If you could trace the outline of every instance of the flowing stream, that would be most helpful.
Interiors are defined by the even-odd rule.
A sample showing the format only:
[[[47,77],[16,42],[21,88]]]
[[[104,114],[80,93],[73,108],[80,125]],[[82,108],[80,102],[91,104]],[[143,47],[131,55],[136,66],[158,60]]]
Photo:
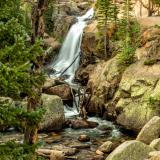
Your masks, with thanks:
[[[77,23],[74,24],[70,29],[64,41],[61,49],[56,60],[51,65],[55,71],[55,74],[52,76],[60,77],[58,76],[63,76],[67,79],[64,80],[70,84],[72,84],[75,74],[75,73],[79,66],[80,56],[81,48],[80,50],[82,38],[83,32],[84,29],[87,24],[88,21],[93,17],[94,13],[94,11],[92,7],[86,14],[80,17],[77,17]]]
[[[87,24],[88,21],[92,19],[94,12],[93,8],[89,9],[86,14],[80,17],[77,17],[77,23],[73,24],[68,33],[64,41],[57,58],[56,59],[51,65],[55,71],[54,75],[51,75],[55,77],[59,77],[63,76],[65,77],[65,81],[69,83],[71,85],[73,85],[73,81],[74,79],[75,73],[79,66],[81,49],[81,43],[84,29]],[[91,129],[85,129],[75,130],[71,128],[69,128],[65,129],[64,134],[64,135],[68,135],[70,133],[71,135],[76,137],[77,135],[82,134],[86,134],[90,136],[99,136],[103,135],[104,132],[99,129],[102,125],[103,127],[107,126],[111,128],[112,128],[112,132],[106,137],[115,137],[117,138],[121,136],[121,133],[117,127],[111,122],[95,117],[91,117],[87,120],[89,120],[100,123],[99,124],[99,128]],[[78,117],[78,112],[75,105],[71,108],[72,107],[66,107],[65,105],[65,115],[66,119],[71,119],[77,117]]]

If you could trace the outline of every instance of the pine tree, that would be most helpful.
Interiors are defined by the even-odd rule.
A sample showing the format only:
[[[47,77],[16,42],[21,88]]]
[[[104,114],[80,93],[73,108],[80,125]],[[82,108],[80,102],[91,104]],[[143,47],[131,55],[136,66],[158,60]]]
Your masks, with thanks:
[[[108,34],[109,26],[112,22],[113,23],[116,25],[117,21],[117,16],[118,12],[115,2],[111,0],[97,0],[96,7],[97,7],[97,11],[96,15],[98,19],[98,23],[99,35],[102,37],[104,37],[104,52],[105,56],[107,56],[107,52],[109,47],[109,36]]]
[[[0,126],[6,125],[21,126],[23,120],[23,124],[27,124],[27,130],[37,130],[39,121],[40,121],[42,114],[42,110],[37,108],[41,105],[39,100],[42,93],[36,92],[41,90],[44,80],[44,75],[40,69],[36,72],[35,72],[33,63],[37,61],[38,56],[42,55],[43,51],[40,40],[36,40],[32,45],[27,39],[28,35],[24,17],[25,15],[24,11],[21,8],[21,0],[4,0],[0,2],[0,62],[0,97],[9,97],[16,101],[16,100],[21,101],[25,98],[28,99],[28,108],[31,108],[27,111],[23,106],[15,107],[11,106],[11,104],[5,101],[5,103],[0,103]],[[29,137],[25,137],[27,142],[33,143],[35,142],[35,138],[36,134],[32,132]],[[37,104],[33,106],[36,108],[32,108],[31,102]],[[29,140],[27,139],[32,139],[32,142]]]
[[[128,65],[134,61],[134,56],[135,50],[137,47],[137,38],[139,31],[139,26],[138,22],[134,18],[132,14],[132,5],[131,0],[125,0],[123,7],[123,13],[122,11],[123,16],[122,17],[119,21],[119,27],[118,35],[119,33],[119,38],[122,42],[122,47],[121,45],[122,50],[118,57],[119,59],[120,64]]]

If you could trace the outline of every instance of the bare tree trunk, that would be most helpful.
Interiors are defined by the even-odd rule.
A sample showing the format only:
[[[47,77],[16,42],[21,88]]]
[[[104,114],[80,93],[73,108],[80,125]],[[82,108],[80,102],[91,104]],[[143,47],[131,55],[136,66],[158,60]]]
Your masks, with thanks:
[[[44,35],[45,26],[44,24],[43,15],[48,6],[48,0],[38,0],[38,2],[33,6],[32,15],[32,28],[33,30],[32,41],[35,42],[35,39],[41,37],[45,36]]]
[[[34,45],[36,38],[40,38],[41,36],[43,39],[44,33],[44,26],[43,15],[45,10],[47,9],[48,5],[48,0],[38,0],[38,2],[33,6],[32,17],[32,30],[33,28],[32,42]],[[34,125],[32,125],[31,127],[30,122],[27,122],[25,131],[24,138],[25,143],[29,144],[33,144],[36,143],[38,135],[37,134],[38,130],[38,126]],[[34,90],[35,94],[36,94],[36,98],[34,97],[28,97],[28,103],[27,108],[28,112],[30,112],[34,111],[37,107],[41,105],[41,94],[42,92],[40,88],[38,88]],[[41,65],[37,62],[33,62],[34,66],[34,68],[33,72],[37,74],[39,74],[41,71]],[[38,61],[39,56],[38,58],[37,56],[37,61]]]
[[[149,4],[148,11],[148,16],[152,16],[152,5],[151,0],[148,0],[148,6]]]

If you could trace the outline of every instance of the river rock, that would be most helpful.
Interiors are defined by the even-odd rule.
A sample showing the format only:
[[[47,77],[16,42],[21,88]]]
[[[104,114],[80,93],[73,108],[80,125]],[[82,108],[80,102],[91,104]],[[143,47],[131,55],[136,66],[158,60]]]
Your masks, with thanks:
[[[42,89],[43,91],[44,93],[45,91],[46,90],[56,85],[55,79],[51,78],[46,78],[46,80],[44,84]]]
[[[160,151],[160,138],[156,139],[154,139],[150,144],[151,147],[159,151]]]
[[[65,159],[64,155],[62,151],[55,151],[57,150],[53,151],[52,152],[50,156],[50,160],[65,160]]]
[[[154,117],[147,123],[146,124],[142,129],[138,135],[136,139],[137,140],[141,141],[147,144],[149,144],[155,139],[159,138],[160,134],[160,117],[156,116]]]
[[[115,147],[113,143],[110,141],[108,141],[104,143],[97,149],[100,151],[106,153],[110,153],[112,150],[113,152],[113,150]]]
[[[104,156],[102,155],[98,155],[94,156],[91,160],[104,160]]]
[[[46,110],[46,113],[45,113],[43,118],[40,124],[40,130],[54,131],[61,130],[65,121],[64,112],[64,110],[63,103],[60,97],[52,95],[42,94],[43,105]]]
[[[107,160],[143,160],[148,157],[149,152],[153,151],[155,150],[151,147],[141,142],[134,140],[130,140],[132,141],[127,141],[123,143],[119,146],[110,154],[109,155],[106,159]]]
[[[72,100],[73,97],[72,96],[71,89],[69,85],[65,84],[60,84],[62,85],[57,85],[53,87],[51,87],[47,89],[44,90],[44,93],[51,95],[56,95],[62,98],[62,100]]]
[[[65,146],[61,145],[55,145],[51,148],[54,150],[62,151],[63,152],[65,156],[71,156],[77,153],[78,149]]]
[[[90,137],[86,135],[80,135],[78,139],[80,142],[86,142],[90,141]]]
[[[98,126],[98,123],[96,122],[88,121],[80,119],[75,119],[77,120],[70,120],[65,123],[72,128],[77,129],[90,128],[94,128]]]

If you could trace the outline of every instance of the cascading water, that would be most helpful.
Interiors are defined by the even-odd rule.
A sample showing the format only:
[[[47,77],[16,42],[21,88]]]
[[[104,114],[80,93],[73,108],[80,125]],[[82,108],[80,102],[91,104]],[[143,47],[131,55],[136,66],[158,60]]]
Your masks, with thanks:
[[[63,76],[65,77],[65,81],[72,85],[76,70],[77,70],[79,66],[81,47],[81,43],[84,29],[87,24],[88,21],[93,17],[94,13],[94,11],[92,7],[86,14],[80,17],[77,17],[77,23],[73,24],[68,33],[65,39],[61,49],[57,58],[51,65],[55,71],[54,75],[52,76],[58,77]],[[105,120],[100,119],[102,118],[93,117],[88,119],[89,120],[97,122],[102,126],[111,126],[112,130],[110,137],[118,137],[122,135],[113,123]],[[81,133],[99,136],[104,132],[97,128],[93,129],[85,129],[77,131],[70,128],[69,128],[65,130],[64,134],[72,133],[70,134],[76,136]],[[76,108],[76,106],[73,106],[72,108],[65,106],[65,117],[68,118],[73,118],[73,117],[78,115],[79,114]]]
[[[69,83],[71,85],[74,78],[75,73],[79,66],[80,56],[81,48],[80,50],[82,38],[83,32],[83,31],[86,25],[88,20],[89,20],[93,17],[94,13],[94,11],[92,7],[86,14],[80,17],[77,17],[77,23],[74,24],[70,29],[65,39],[59,54],[57,58],[53,63],[52,66],[55,71],[55,72],[54,76],[58,77],[60,76],[64,76],[66,77],[65,81]]]

